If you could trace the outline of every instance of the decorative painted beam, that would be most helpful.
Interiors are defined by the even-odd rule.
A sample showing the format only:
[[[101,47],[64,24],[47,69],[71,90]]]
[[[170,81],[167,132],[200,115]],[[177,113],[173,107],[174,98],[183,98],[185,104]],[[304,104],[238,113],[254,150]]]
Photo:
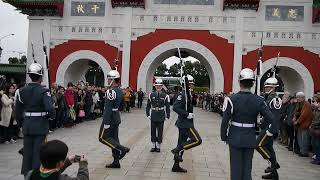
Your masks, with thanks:
[[[244,9],[255,10],[257,11],[259,7],[259,4],[260,0],[224,0],[223,5],[223,10],[228,9]]]
[[[112,4],[112,6],[113,8],[118,7],[132,7],[141,8],[145,8],[145,1],[143,0],[111,0]]]

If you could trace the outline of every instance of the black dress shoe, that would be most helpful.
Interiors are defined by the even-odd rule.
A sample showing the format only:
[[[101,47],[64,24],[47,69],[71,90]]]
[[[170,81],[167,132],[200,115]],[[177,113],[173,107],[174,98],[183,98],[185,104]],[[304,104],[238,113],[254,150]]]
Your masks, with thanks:
[[[187,173],[187,170],[182,168],[178,165],[174,165],[172,168],[172,172],[185,173]]]
[[[121,168],[120,164],[118,163],[110,163],[112,164],[108,164],[104,167],[109,168],[117,169]]]
[[[156,152],[156,148],[153,148],[149,151],[152,152]]]
[[[320,161],[318,160],[313,160],[309,163],[316,165],[320,165]]]
[[[23,156],[23,148],[21,148],[18,152],[19,154]]]
[[[119,158],[120,161],[130,150],[129,148],[125,147],[121,152]]]
[[[159,153],[160,152],[160,148],[156,148],[156,152]]]
[[[309,157],[309,155],[308,154],[304,154],[300,153],[299,156],[302,157]]]
[[[271,172],[280,168],[280,166],[277,162],[276,165],[273,167],[271,166],[266,169],[265,168],[265,173],[271,173]]]
[[[265,175],[262,176],[262,179],[268,179],[275,180],[279,180],[279,177],[277,172],[275,172]]]

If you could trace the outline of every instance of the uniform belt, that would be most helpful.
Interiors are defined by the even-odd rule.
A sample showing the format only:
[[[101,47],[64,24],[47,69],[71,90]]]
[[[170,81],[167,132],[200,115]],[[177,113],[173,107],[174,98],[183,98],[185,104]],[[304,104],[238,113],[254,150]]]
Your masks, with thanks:
[[[113,108],[112,111],[118,111],[118,108]]]
[[[49,113],[45,112],[25,112],[25,116],[28,117],[40,117],[45,116]]]
[[[165,110],[164,109],[164,107],[159,108],[161,107],[154,107],[156,108],[152,108],[152,110],[157,111]]]
[[[231,122],[232,125],[238,127],[251,128],[255,127],[255,124],[251,124],[241,123],[235,122]]]

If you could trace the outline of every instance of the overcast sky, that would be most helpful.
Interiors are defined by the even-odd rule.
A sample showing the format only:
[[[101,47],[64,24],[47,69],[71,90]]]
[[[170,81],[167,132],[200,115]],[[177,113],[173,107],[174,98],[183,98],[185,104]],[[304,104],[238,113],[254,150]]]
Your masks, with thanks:
[[[10,36],[5,38],[1,40],[0,45],[2,47],[3,51],[1,57],[1,63],[7,63],[7,59],[10,57],[17,57],[20,55],[16,52],[25,52],[25,54],[27,50],[28,30],[28,23],[27,16],[19,13],[19,12],[15,10],[15,8],[7,3],[2,2],[2,0],[0,0],[0,26],[1,24],[0,33],[0,38],[9,34],[15,34],[14,36]]]
[[[17,57],[20,55],[16,52],[22,52],[27,53],[28,29],[28,21],[27,16],[22,14],[14,9],[16,8],[7,3],[5,3],[0,0],[0,26],[1,24],[0,33],[0,38],[9,34],[15,34],[14,36],[10,36],[5,38],[1,40],[0,45],[3,50],[0,63],[8,63],[8,57]],[[171,57],[163,62],[169,67],[175,63],[179,63],[179,59],[175,57]],[[186,59],[193,61],[197,60],[191,57],[190,57]]]

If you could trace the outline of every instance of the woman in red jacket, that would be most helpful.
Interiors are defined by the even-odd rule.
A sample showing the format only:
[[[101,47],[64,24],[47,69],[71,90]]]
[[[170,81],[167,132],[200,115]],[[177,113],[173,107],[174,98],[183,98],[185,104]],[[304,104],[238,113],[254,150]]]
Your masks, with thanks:
[[[74,96],[73,85],[70,81],[67,85],[67,89],[65,93],[65,97],[68,108],[68,119],[67,126],[70,125],[72,126],[73,124],[73,120],[71,119],[69,113],[70,115],[70,109],[73,109],[74,107]]]

